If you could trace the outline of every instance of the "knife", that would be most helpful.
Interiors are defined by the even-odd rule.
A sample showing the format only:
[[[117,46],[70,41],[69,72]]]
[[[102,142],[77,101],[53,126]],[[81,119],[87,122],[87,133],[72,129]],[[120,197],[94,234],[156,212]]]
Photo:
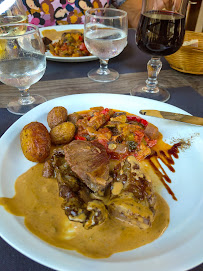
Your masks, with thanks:
[[[187,115],[176,113],[167,112],[163,111],[153,110],[140,110],[139,113],[143,115],[149,116],[166,119],[182,122],[196,125],[200,125],[203,126],[203,118],[194,116]]]

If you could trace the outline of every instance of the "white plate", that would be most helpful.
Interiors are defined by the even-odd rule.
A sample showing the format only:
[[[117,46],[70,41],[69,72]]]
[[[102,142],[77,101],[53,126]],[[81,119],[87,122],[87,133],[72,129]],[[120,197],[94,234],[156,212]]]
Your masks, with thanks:
[[[98,57],[94,56],[75,57],[60,57],[54,56],[48,51],[44,54],[46,54],[46,58],[49,60],[60,62],[83,62],[92,61],[98,59]],[[44,37],[42,33],[43,29],[44,30],[54,29],[58,31],[62,31],[76,29],[84,29],[84,25],[82,24],[74,24],[70,25],[63,25],[55,26],[45,27],[39,28],[40,33],[42,37]]]
[[[60,249],[50,245],[31,233],[25,226],[22,217],[17,217],[8,213],[0,205],[0,233],[3,239],[20,252],[32,259],[44,265],[57,270],[84,271],[103,271],[122,270],[157,271],[186,270],[200,264],[203,260],[202,246],[203,238],[203,199],[202,195],[203,187],[202,171],[203,159],[203,128],[198,126],[189,125],[182,123],[149,117],[145,118],[158,126],[166,141],[170,143],[174,138],[178,140],[193,137],[191,147],[183,152],[180,152],[180,158],[175,161],[175,173],[167,172],[172,181],[171,187],[179,201],[175,202],[164,189],[162,194],[170,206],[171,215],[169,227],[161,237],[152,243],[132,251],[115,254],[109,258],[96,260],[85,257],[74,251]],[[110,94],[78,94],[57,98],[42,104],[30,111],[13,124],[0,139],[0,196],[11,197],[14,195],[14,184],[17,177],[31,167],[34,163],[28,161],[23,155],[20,147],[19,136],[21,129],[28,123],[32,121],[37,121],[41,122],[47,126],[46,118],[49,111],[55,106],[63,106],[67,108],[69,113],[80,110],[88,109],[93,106],[101,106],[124,110],[137,114],[140,109],[153,109],[169,111],[179,113],[188,113],[176,107],[167,104],[141,98],[122,95]]]

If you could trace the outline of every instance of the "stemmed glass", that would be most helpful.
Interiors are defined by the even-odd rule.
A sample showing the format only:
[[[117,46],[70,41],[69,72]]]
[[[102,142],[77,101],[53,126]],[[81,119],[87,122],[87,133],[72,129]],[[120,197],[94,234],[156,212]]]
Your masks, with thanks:
[[[146,81],[146,86],[137,86],[131,90],[131,95],[139,96],[165,102],[171,97],[168,91],[157,86],[158,83],[157,78],[162,66],[162,63],[159,56],[164,56],[172,54],[176,52],[181,46],[183,42],[185,30],[185,19],[188,1],[189,0],[143,0],[142,5],[142,10],[137,31],[136,38],[136,42],[139,49],[144,52],[151,55],[151,60],[147,64],[148,74],[148,78]]]
[[[29,89],[31,85],[39,81],[44,74],[46,67],[46,60],[44,46],[43,42],[40,35],[37,27],[30,24],[21,23],[19,24],[8,24],[0,26],[0,81],[9,86],[17,87],[21,93],[20,97],[15,99],[8,104],[7,109],[12,113],[21,115],[27,112],[32,108],[46,101],[44,97],[36,94],[31,96],[29,92]]]
[[[11,0],[7,1],[3,0],[5,1],[0,1],[0,25],[14,23],[27,23],[27,17],[26,13],[22,0]]]
[[[100,8],[98,9],[91,9],[86,11],[85,15],[84,34],[84,38],[85,44],[87,48],[93,55],[97,56],[100,60],[100,68],[91,70],[88,74],[89,78],[95,81],[102,82],[110,82],[115,80],[119,77],[119,73],[117,71],[108,68],[108,63],[109,59],[114,57],[120,54],[123,50],[127,44],[128,25],[127,14],[125,11],[109,8]]]

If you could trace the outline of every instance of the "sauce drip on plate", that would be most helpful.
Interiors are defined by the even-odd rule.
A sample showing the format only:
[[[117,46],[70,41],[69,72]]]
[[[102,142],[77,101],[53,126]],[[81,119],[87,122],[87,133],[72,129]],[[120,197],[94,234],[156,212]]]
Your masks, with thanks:
[[[173,166],[174,165],[174,161],[173,157],[177,159],[178,158],[179,148],[181,147],[181,143],[177,143],[172,146],[172,147],[161,140],[158,143],[153,149],[153,153],[149,156],[147,158],[151,166],[158,177],[159,179],[172,197],[173,199],[177,201],[177,199],[174,193],[171,189],[167,183],[171,183],[172,182],[160,162],[161,161],[164,165],[168,167],[168,168],[171,172],[175,172],[175,170]]]

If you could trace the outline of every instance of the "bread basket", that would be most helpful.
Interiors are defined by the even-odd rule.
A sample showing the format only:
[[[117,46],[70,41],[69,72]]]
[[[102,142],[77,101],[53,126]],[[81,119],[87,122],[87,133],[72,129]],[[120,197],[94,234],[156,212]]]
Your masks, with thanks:
[[[199,33],[191,31],[186,31],[185,34],[183,46],[175,53],[171,55],[167,56],[165,56],[165,58],[173,69],[177,70],[181,72],[193,74],[203,74],[203,33]]]

